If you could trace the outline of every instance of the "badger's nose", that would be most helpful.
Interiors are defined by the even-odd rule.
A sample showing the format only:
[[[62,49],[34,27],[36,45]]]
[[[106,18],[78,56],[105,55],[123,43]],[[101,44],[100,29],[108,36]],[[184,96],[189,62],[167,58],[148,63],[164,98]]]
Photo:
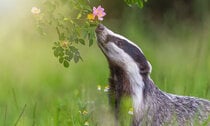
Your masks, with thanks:
[[[96,29],[95,32],[100,32],[104,30],[105,28],[105,26],[101,24],[99,24]]]

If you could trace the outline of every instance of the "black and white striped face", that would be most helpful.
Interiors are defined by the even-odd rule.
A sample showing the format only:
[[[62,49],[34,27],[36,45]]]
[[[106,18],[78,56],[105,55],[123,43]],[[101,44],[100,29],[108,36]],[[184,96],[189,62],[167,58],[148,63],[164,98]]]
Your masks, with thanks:
[[[96,31],[97,41],[98,39],[98,44],[101,49],[106,56],[108,60],[114,64],[127,69],[127,70],[138,69],[139,69],[139,72],[143,74],[147,74],[151,72],[151,66],[147,60],[146,59],[141,49],[135,44],[130,41],[124,37],[113,32],[101,24],[99,24],[95,31]]]

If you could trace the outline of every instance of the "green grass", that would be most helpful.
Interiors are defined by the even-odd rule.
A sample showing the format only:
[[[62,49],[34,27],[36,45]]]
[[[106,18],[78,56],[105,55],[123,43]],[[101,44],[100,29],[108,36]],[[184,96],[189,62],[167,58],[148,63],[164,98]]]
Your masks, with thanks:
[[[105,58],[95,43],[93,47],[80,47],[84,61],[77,64],[72,63],[68,69],[64,68],[53,55],[51,48],[52,42],[57,39],[55,37],[47,38],[37,35],[36,31],[31,31],[27,26],[32,24],[28,24],[22,28],[19,22],[20,26],[4,28],[9,35],[5,34],[3,30],[0,33],[0,111],[0,126],[9,126],[13,125],[20,126],[81,126],[87,121],[90,125],[109,126],[113,125],[113,115],[109,108],[107,95],[103,89],[108,83],[107,79],[109,75],[108,65]],[[152,78],[158,87],[164,91],[181,95],[189,95],[203,98],[210,99],[210,48],[209,28],[202,32],[198,30],[192,32],[184,31],[171,34],[163,30],[158,30],[156,37],[152,35],[147,35],[143,31],[136,29],[139,25],[137,24],[128,25],[124,26],[122,31],[118,32],[125,35],[140,46],[153,67]],[[129,125],[131,116],[127,113],[131,106],[130,102],[126,100],[121,108],[122,110],[121,121],[124,126]],[[97,90],[97,85],[102,85],[102,92]],[[184,33],[189,33],[185,36],[183,38]],[[180,31],[178,27],[175,31]]]

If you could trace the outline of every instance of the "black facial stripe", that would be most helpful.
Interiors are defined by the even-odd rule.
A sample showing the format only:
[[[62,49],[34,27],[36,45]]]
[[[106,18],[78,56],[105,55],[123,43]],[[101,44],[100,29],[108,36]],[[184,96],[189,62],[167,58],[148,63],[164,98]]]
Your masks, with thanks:
[[[114,36],[110,36],[108,37],[109,41],[114,42],[118,47],[122,49],[129,55],[134,59],[134,61],[138,63],[142,73],[146,73],[144,72],[148,73],[149,71],[149,66],[147,61],[145,57],[141,51],[135,46],[130,43],[126,40],[118,38]]]

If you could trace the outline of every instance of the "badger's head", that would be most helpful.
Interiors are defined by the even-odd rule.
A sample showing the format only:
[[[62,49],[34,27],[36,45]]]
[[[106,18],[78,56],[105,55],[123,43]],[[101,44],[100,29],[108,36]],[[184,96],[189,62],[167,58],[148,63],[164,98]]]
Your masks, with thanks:
[[[139,69],[140,74],[144,75],[148,75],[151,71],[151,69],[152,69],[150,64],[146,59],[141,49],[136,45],[124,37],[117,34],[113,32],[101,24],[99,24],[95,31],[96,33],[97,38],[98,42],[98,45],[107,58],[110,64],[115,65],[124,69],[128,71],[129,72],[131,72],[137,69]]]

